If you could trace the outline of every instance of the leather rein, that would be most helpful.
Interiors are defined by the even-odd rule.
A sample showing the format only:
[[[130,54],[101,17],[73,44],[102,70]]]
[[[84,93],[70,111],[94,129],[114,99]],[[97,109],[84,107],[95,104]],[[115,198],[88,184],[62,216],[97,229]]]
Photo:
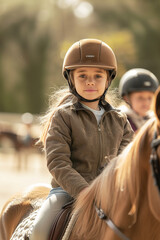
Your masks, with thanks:
[[[155,184],[157,187],[160,194],[160,162],[157,153],[157,149],[160,144],[160,138],[157,138],[157,131],[155,131],[151,144],[151,147],[152,151],[150,157],[150,162],[152,170],[152,174],[154,179]],[[95,203],[95,208],[99,218],[102,220],[104,220],[109,227],[123,240],[130,240],[113,222],[110,218],[109,219],[105,213],[104,213],[103,209],[97,207]]]

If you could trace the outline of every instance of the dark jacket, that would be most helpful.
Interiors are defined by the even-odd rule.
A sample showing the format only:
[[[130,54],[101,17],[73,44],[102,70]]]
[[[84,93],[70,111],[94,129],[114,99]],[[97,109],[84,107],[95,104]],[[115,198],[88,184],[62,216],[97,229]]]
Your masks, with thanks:
[[[133,132],[125,114],[119,110],[113,109],[107,102],[104,106],[105,111],[98,126],[97,121],[93,113],[89,110],[83,108],[81,104],[78,102],[69,106],[64,106],[56,111],[53,117],[46,141],[46,155],[48,168],[53,177],[52,183],[52,187],[60,186],[70,194],[71,196],[76,197],[78,193],[88,185],[98,175],[111,159],[118,155],[132,139],[133,135]]]

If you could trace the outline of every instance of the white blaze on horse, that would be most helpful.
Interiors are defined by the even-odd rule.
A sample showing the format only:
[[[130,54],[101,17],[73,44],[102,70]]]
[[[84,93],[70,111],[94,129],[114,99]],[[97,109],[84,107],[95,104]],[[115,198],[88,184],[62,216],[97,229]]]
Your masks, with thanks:
[[[139,131],[136,135],[134,139],[118,157],[111,161],[109,165],[104,170],[79,196],[75,203],[73,212],[76,211],[76,221],[69,237],[70,240],[143,240],[160,240],[160,87],[155,93],[154,107],[155,117],[147,122]],[[24,219],[30,215],[38,201],[43,201],[46,197],[50,189],[42,186],[40,187],[34,187],[22,195],[13,197],[5,204],[0,217],[0,240],[6,240],[13,239],[15,229]]]

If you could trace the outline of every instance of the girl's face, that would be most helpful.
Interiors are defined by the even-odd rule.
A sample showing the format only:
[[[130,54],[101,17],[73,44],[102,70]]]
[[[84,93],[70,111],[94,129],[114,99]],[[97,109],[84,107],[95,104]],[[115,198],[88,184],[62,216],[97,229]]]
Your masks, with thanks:
[[[82,67],[75,69],[73,72],[73,79],[75,88],[79,95],[86,99],[90,100],[98,98],[103,95],[103,94],[105,90],[108,86],[108,80],[107,71],[103,69],[90,67]],[[99,101],[95,101],[97,102],[93,102],[87,103],[89,102],[84,102],[86,105],[95,109],[97,109]]]
[[[154,94],[152,92],[144,91],[142,92],[136,92],[132,93],[129,95],[129,99],[128,100],[133,110],[141,116],[145,116],[147,111],[150,110],[151,105],[153,97]]]

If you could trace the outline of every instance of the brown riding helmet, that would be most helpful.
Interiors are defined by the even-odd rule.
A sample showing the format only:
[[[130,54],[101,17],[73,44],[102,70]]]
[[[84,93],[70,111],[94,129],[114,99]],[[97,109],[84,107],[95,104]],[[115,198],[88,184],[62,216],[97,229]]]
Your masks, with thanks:
[[[109,71],[110,79],[111,81],[115,78],[117,70],[117,63],[115,55],[112,49],[105,43],[99,40],[95,39],[83,39],[79,41],[74,43],[69,49],[66,54],[64,58],[62,72],[64,77],[68,80],[68,72],[75,69],[79,67],[95,67],[105,69]]]

